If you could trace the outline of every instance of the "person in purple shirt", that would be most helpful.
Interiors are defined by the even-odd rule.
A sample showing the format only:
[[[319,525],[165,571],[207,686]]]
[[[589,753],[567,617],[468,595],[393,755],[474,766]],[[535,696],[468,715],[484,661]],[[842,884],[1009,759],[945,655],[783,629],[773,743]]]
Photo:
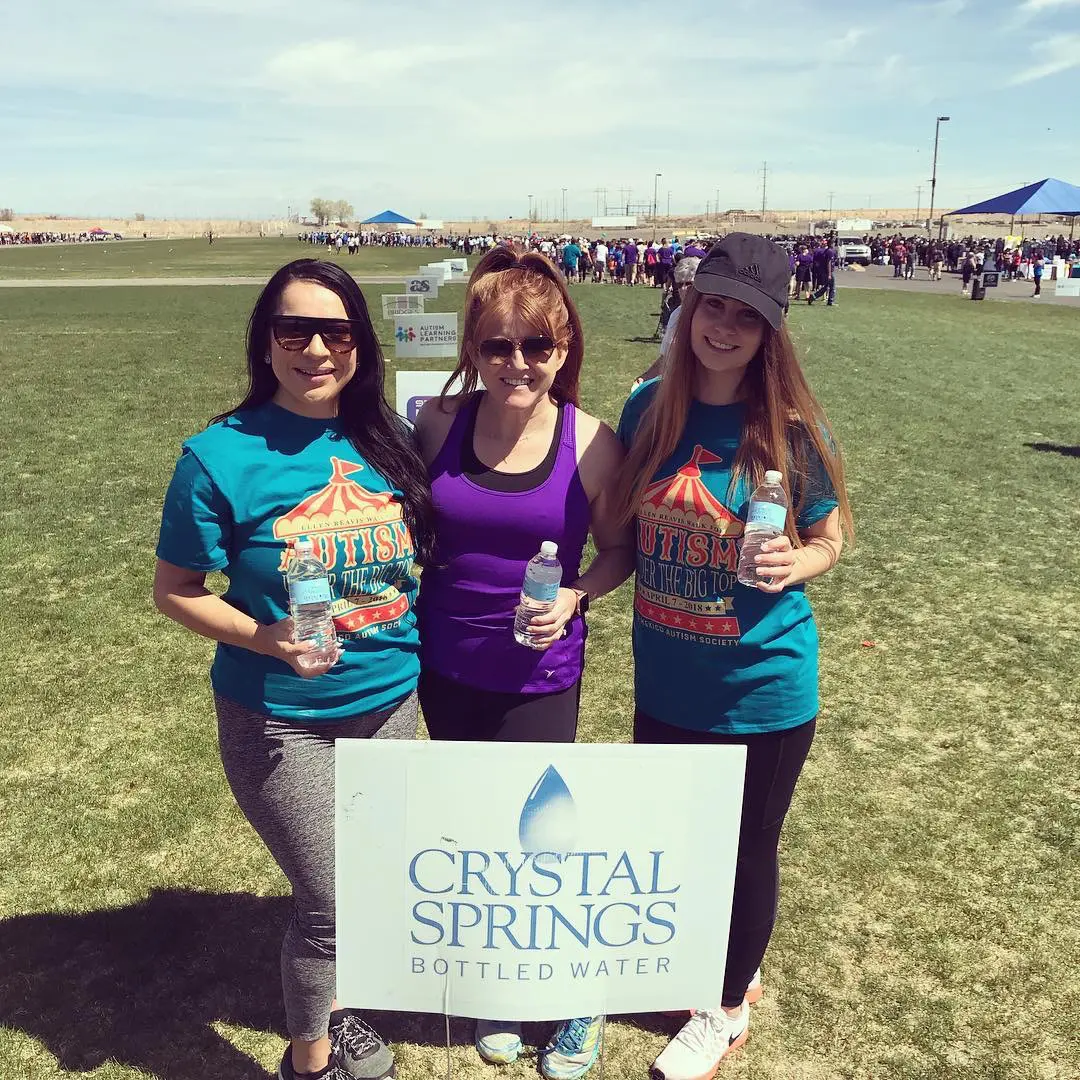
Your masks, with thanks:
[[[657,253],[656,284],[662,287],[670,280],[674,262],[674,251],[666,238],[662,238],[660,247]]]
[[[623,246],[623,253],[625,268],[625,280],[627,285],[634,285],[636,282],[636,276],[639,259],[639,254],[637,245],[632,238]]]
[[[684,252],[686,257],[693,257],[704,258],[707,253],[705,249],[699,246],[696,238],[689,240]]]
[[[808,297],[808,304],[812,305],[814,301],[828,293],[827,306],[835,306],[835,268],[837,256],[836,250],[831,246],[826,238],[822,238],[812,257],[812,265],[814,284],[814,288]]]
[[[615,525],[610,504],[611,481],[621,466],[623,449],[609,426],[577,409],[578,383],[584,352],[581,322],[558,269],[542,255],[501,250],[487,254],[475,268],[467,288],[459,363],[440,396],[423,406],[415,430],[431,480],[435,510],[436,556],[424,569],[418,608],[421,639],[420,703],[433,740],[572,742],[576,736],[588,603],[620,585],[632,572],[635,558],[631,529]],[[561,1023],[541,1056],[541,1073],[550,1080],[572,1080],[588,1071],[599,1053],[604,1017],[594,1016]],[[564,574],[552,610],[531,620],[532,646],[518,644],[514,634],[515,617],[526,566],[544,541],[555,541]],[[522,1050],[521,1025],[514,1020],[477,1022],[475,1045],[483,1060],[500,1064],[514,1062]],[[598,554],[581,573],[582,551],[590,532]],[[450,397],[447,389],[460,377],[463,393]]]

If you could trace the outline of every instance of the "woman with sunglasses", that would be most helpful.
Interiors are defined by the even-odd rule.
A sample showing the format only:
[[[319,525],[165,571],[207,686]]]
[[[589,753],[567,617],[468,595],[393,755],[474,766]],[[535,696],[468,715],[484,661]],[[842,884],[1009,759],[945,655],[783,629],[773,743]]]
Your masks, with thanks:
[[[420,606],[423,666],[418,693],[432,739],[572,742],[576,736],[588,603],[618,586],[632,571],[632,539],[612,518],[608,490],[623,454],[611,428],[577,409],[578,383],[584,350],[580,320],[559,270],[544,256],[497,249],[483,258],[471,276],[466,296],[460,361],[441,397],[428,403],[418,417],[417,432],[431,479],[438,534],[437,558],[424,570]],[[517,644],[512,627],[526,566],[544,540],[556,541],[564,575],[552,610],[531,622],[532,646]],[[574,1078],[588,1072],[599,1050],[603,1017],[585,1017],[562,1022],[542,1054],[541,1070],[548,1078]],[[518,1023],[479,1021],[475,1044],[483,1059],[500,1064],[514,1061],[523,1047]],[[584,573],[579,572],[583,549],[590,531],[598,553]],[[452,398],[446,392],[459,376],[465,392]]]
[[[223,765],[238,804],[292,884],[294,909],[280,955],[286,1020],[291,1040],[279,1067],[279,1080],[373,1078],[393,1075],[393,1055],[376,1033],[351,1012],[335,1010],[334,749],[337,738],[415,738],[419,642],[412,606],[417,587],[412,565],[431,556],[433,514],[427,477],[414,443],[383,397],[383,359],[362,294],[353,279],[335,264],[302,258],[275,272],[254,305],[247,332],[248,389],[244,399],[186,442],[165,498],[153,597],[162,613],[218,644],[211,672]],[[329,574],[338,651],[319,663],[304,659],[312,645],[293,641],[285,577],[295,540],[310,539]],[[229,581],[223,596],[208,589],[205,575],[220,570]]]

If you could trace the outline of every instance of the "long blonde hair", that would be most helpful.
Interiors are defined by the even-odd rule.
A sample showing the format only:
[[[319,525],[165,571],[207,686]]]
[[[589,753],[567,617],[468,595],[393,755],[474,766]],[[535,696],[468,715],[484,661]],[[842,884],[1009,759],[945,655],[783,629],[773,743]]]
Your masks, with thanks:
[[[766,324],[762,344],[743,375],[738,396],[745,406],[742,435],[734,463],[727,497],[733,501],[740,480],[745,479],[751,490],[761,482],[767,469],[781,469],[790,506],[796,478],[800,495],[787,520],[786,531],[794,546],[802,546],[795,524],[811,486],[809,446],[813,447],[822,461],[839,503],[842,533],[849,544],[854,544],[854,523],[845,484],[842,454],[826,417],[807,382],[785,323],[777,330]],[[668,362],[653,399],[640,419],[616,486],[615,508],[623,525],[633,520],[644,491],[663,462],[673,453],[683,434],[694,395],[698,361],[691,347],[691,324],[702,295],[692,288],[681,306],[681,311],[668,354]]]

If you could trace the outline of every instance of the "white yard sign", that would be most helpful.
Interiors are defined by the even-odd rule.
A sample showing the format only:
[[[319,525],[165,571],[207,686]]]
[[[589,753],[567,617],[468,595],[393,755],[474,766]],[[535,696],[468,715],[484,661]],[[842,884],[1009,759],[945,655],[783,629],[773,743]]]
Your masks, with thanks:
[[[442,275],[420,273],[404,280],[405,289],[407,294],[433,298],[437,298],[442,279]]]
[[[395,373],[396,412],[414,425],[419,410],[426,401],[441,394],[452,372],[412,371],[399,371]],[[460,378],[450,389],[451,395],[461,392]]]
[[[488,1019],[555,1020],[576,1016],[686,1008],[719,1001],[726,953],[745,759],[742,747],[414,742],[339,739],[336,752],[337,997],[344,1007],[440,1013]]]
[[[393,318],[398,315],[411,314],[423,314],[425,310],[425,298],[423,294],[405,294],[401,295],[386,294],[382,295],[382,316],[384,320]]]
[[[458,353],[458,317],[456,313],[429,314],[400,316],[395,319],[394,341],[396,358],[456,357]]]

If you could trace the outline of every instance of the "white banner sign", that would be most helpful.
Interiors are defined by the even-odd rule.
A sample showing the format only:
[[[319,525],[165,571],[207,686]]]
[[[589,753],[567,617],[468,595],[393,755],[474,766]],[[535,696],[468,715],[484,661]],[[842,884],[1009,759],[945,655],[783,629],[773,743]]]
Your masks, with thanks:
[[[464,277],[468,271],[467,259],[463,258],[449,258],[443,261],[450,268],[451,274],[451,280]]]
[[[441,263],[428,264],[422,265],[418,273],[422,276],[432,276],[437,278],[443,283],[449,282],[451,278],[451,269],[446,263],[440,262]]]
[[[1058,297],[1080,297],[1080,278],[1067,278],[1061,277],[1055,284],[1055,295]]]
[[[450,377],[452,372],[412,371],[397,371],[395,375],[396,411],[411,424],[415,424],[416,417],[422,405],[431,398],[439,396]],[[450,387],[449,393],[454,394],[462,391],[460,379]]]
[[[433,274],[419,274],[413,277],[407,278],[404,282],[406,293],[433,298],[437,298],[442,279],[441,275],[437,277]]]
[[[401,295],[383,294],[382,299],[382,311],[383,319],[389,319],[398,315],[411,314],[423,314],[425,310],[425,299],[423,294],[407,294]]]
[[[456,313],[433,314],[400,316],[396,318],[394,338],[397,358],[421,358],[458,356],[458,317]]]
[[[605,1013],[637,1013],[719,1002],[726,954],[745,760],[743,747],[416,742],[338,740],[336,755],[337,988],[338,1002],[347,1007],[440,1013],[485,1019],[552,1020]]]

